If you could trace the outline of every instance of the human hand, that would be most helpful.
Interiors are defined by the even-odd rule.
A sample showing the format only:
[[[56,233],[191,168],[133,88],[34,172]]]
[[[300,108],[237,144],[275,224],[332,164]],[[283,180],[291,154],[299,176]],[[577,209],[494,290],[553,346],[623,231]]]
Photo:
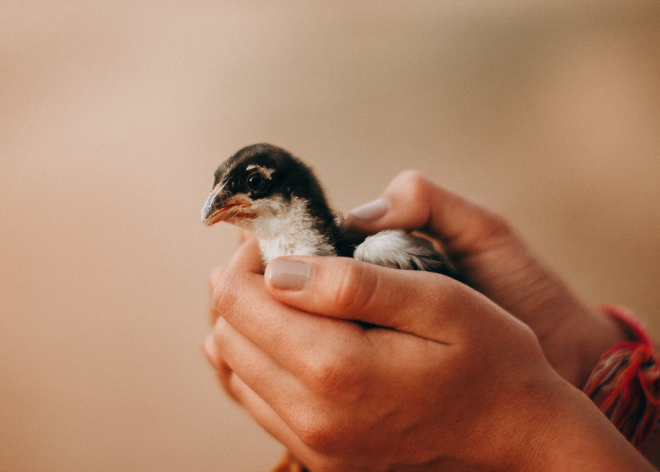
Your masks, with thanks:
[[[261,276],[261,260],[255,239],[243,244],[226,270],[219,273],[214,293],[215,332],[206,344],[206,352],[217,367],[224,385],[258,422],[315,472],[355,471],[444,470],[539,470],[523,467],[531,454],[543,457],[542,449],[556,441],[557,431],[550,426],[565,417],[577,416],[564,411],[576,398],[566,399],[569,388],[546,362],[536,338],[527,327],[485,297],[459,282],[436,274],[389,269],[342,258],[292,257],[273,261]],[[605,428],[613,429],[596,408],[583,398]]]
[[[530,249],[501,216],[435,184],[419,173],[409,171],[398,175],[387,188],[380,198],[353,211],[347,221],[347,225],[362,232],[371,233],[390,228],[400,228],[420,231],[441,242],[451,260],[469,284],[532,328],[537,336],[550,363],[562,376],[576,386],[581,386],[597,362],[600,355],[613,345],[626,338],[624,333],[612,322],[581,301]]]

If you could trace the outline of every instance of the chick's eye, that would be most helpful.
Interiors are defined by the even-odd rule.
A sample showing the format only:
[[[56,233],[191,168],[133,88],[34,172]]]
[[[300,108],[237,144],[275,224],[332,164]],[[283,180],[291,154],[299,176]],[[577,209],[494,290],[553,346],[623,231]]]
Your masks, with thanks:
[[[257,172],[250,174],[247,178],[246,182],[249,189],[253,191],[257,191],[262,189],[265,183],[265,177],[260,173]]]

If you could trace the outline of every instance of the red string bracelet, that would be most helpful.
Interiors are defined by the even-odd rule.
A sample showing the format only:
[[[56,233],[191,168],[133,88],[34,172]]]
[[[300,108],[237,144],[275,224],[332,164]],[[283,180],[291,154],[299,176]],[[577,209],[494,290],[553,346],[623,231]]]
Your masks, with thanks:
[[[639,451],[649,442],[660,420],[660,367],[650,339],[641,326],[630,313],[620,307],[602,306],[603,313],[615,320],[629,336],[630,341],[618,343],[603,354],[585,384],[583,390],[632,444]]]

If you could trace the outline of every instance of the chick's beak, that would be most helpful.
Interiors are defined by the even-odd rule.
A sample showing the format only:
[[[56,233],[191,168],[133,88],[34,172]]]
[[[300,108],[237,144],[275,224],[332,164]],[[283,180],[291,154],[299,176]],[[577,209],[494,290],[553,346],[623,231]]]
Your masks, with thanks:
[[[219,183],[212,191],[208,197],[202,209],[202,221],[207,226],[211,226],[218,222],[228,220],[232,220],[239,217],[244,216],[240,210],[245,207],[250,206],[250,203],[244,199],[233,196],[224,192],[222,187]]]
[[[207,199],[202,209],[202,220],[205,225],[209,226],[214,223],[210,222],[211,217],[216,210],[222,206],[222,199],[220,195],[221,190],[219,186],[216,186],[210,194]]]

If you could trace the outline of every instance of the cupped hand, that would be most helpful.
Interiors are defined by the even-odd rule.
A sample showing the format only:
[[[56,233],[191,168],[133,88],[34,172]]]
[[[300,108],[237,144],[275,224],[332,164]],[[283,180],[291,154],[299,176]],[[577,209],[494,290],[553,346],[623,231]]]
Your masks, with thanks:
[[[525,458],[543,448],[552,425],[562,415],[555,406],[566,403],[559,399],[570,388],[548,364],[532,330],[487,298],[463,284],[437,274],[388,269],[345,258],[290,257],[273,260],[262,275],[258,244],[251,238],[241,246],[227,268],[215,274],[212,316],[216,328],[204,347],[218,370],[225,386],[259,423],[315,472],[441,470],[520,470]]]
[[[545,265],[501,216],[471,201],[436,184],[417,172],[409,171],[397,176],[378,199],[354,210],[346,221],[349,226],[363,232],[371,233],[390,228],[400,228],[420,231],[439,241],[461,274],[470,285],[529,326],[535,332],[550,363],[566,379],[576,386],[582,385],[602,353],[626,336],[616,325],[579,299],[554,272]]]

